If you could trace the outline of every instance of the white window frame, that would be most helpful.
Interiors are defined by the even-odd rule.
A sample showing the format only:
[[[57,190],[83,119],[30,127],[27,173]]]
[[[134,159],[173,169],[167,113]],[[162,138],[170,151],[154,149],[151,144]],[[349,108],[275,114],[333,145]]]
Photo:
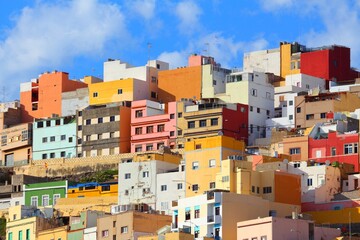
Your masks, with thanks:
[[[32,196],[31,199],[31,204],[30,202],[31,206],[36,206],[37,208],[38,204],[38,196]],[[36,201],[36,205],[33,204],[34,201]]]
[[[216,159],[210,159],[209,162],[209,168],[213,168],[216,167]]]
[[[54,194],[53,197],[53,205],[55,205],[57,201],[57,200],[61,198],[61,195],[59,194]]]
[[[42,195],[42,206],[50,206],[50,197],[47,193],[46,195]],[[47,204],[46,205],[44,204],[46,197],[47,199]]]

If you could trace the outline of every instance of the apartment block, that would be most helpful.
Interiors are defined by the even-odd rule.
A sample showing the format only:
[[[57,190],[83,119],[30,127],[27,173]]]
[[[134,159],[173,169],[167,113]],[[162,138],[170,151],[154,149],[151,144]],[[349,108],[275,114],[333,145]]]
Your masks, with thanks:
[[[147,100],[143,100],[139,101],[133,101],[131,105],[131,152],[137,152],[157,150],[161,149],[163,147],[175,148],[176,146],[177,129],[176,102],[172,102],[165,104],[167,105]]]
[[[63,181],[46,182],[26,184],[23,187],[24,197],[26,206],[35,206],[33,207],[43,206],[43,207],[55,205],[59,198],[65,198],[67,193],[67,189],[68,185],[67,180]]]
[[[31,80],[30,82],[22,83],[20,86],[20,101],[22,113],[21,112],[22,122],[32,122],[35,117],[37,119],[42,118],[54,117],[54,115],[61,116],[62,112],[62,93],[67,92],[73,91],[80,88],[86,88],[87,84],[83,82],[72,80],[69,79],[69,73],[53,71],[52,73],[47,72],[39,76],[39,78]]]
[[[1,163],[0,165],[9,167],[16,166],[20,166],[29,164],[32,157],[32,123],[21,124],[12,126],[7,128],[4,128],[1,132],[1,148],[0,146],[1,154]]]
[[[128,103],[124,102],[113,106],[103,106],[88,108],[77,112],[77,153],[79,157],[84,156],[84,157],[95,156],[111,155],[130,152],[130,116],[131,110]]]

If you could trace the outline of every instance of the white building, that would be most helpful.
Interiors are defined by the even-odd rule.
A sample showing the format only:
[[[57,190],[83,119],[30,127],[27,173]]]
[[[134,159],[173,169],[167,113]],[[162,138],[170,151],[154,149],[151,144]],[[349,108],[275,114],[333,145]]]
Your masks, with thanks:
[[[176,201],[185,197],[185,191],[187,185],[185,179],[185,165],[180,165],[179,168],[173,171],[169,171],[165,173],[161,173],[157,174],[157,189],[156,210],[160,211],[168,215],[173,214],[171,209],[173,201]]]
[[[62,116],[67,116],[76,115],[77,110],[81,110],[89,106],[89,92],[88,88],[81,88],[74,91],[67,92],[63,92],[62,95],[62,105],[61,103],[62,111]]]
[[[157,197],[157,184],[161,185],[164,183],[157,183],[157,174],[161,173],[165,173],[171,170],[179,168],[177,164],[170,163],[162,161],[154,160],[149,161],[125,162],[119,164],[119,181],[118,194],[119,198],[118,205],[128,205],[144,203],[148,205],[152,209],[156,209]]]
[[[251,72],[255,71],[272,73],[278,76],[280,76],[280,47],[275,49],[263,50],[246,53],[244,54],[243,63],[244,72]]]
[[[239,103],[249,105],[249,118],[248,120],[249,124],[248,128],[249,134],[248,141],[248,145],[253,145],[256,139],[265,137],[266,123],[265,125],[266,119],[271,118],[274,114],[274,88],[271,83],[272,75],[260,72],[235,72],[227,76],[226,89],[225,94],[219,94],[215,96],[228,103]]]
[[[275,107],[274,117],[266,120],[266,137],[269,138],[271,137],[271,132],[272,128],[284,128],[286,129],[295,128],[295,113],[296,109],[295,102],[295,97],[301,92],[310,92],[314,89],[318,89],[320,91],[325,89],[325,83],[324,79],[314,77],[304,74],[297,74],[287,75],[285,81],[285,86],[275,87],[274,100],[274,109]]]

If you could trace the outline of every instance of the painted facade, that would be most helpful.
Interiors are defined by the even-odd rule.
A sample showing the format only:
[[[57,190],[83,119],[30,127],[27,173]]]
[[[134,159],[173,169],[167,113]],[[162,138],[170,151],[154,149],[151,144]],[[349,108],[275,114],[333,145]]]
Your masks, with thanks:
[[[76,157],[76,144],[77,140],[76,133],[76,120],[75,116],[71,116],[67,117],[61,117],[37,120],[33,124],[33,160],[49,159],[54,158],[69,158]]]
[[[67,116],[76,115],[76,112],[85,108],[89,106],[89,89],[87,88],[80,88],[73,91],[67,92],[62,93],[62,112],[61,116]]]
[[[1,132],[1,148],[0,146],[1,154],[1,165],[10,167],[13,166],[18,166],[25,165],[29,164],[32,157],[32,124],[28,123],[17,125],[7,128],[3,129]]]
[[[67,198],[67,180],[64,181],[49,182],[39,183],[25,184],[23,188],[24,193],[25,205],[28,206],[45,206],[43,207],[55,205],[57,200],[60,198]]]
[[[147,100],[143,100],[139,101],[133,101],[131,105],[131,152],[139,152],[157,150],[161,149],[163,147],[176,148],[176,143],[177,131],[176,125],[177,121],[176,110],[176,102],[171,102],[166,105]]]
[[[73,198],[94,197],[100,197],[117,196],[118,194],[118,183],[119,182],[115,181],[101,183],[93,182],[85,183],[81,183],[74,185],[68,186],[67,197],[68,198]]]
[[[53,228],[45,230],[39,231],[36,239],[41,240],[47,240],[52,239],[61,240],[65,240],[69,239],[67,237],[68,226],[60,226],[62,227]]]
[[[244,141],[239,141],[227,136],[215,136],[217,137],[212,137],[197,139],[185,143],[185,151],[184,160],[185,158],[186,197],[189,197],[202,194],[207,191],[215,189],[216,174],[219,173],[222,165],[222,160],[228,158],[228,156],[233,155],[243,156],[244,154],[245,145]]]
[[[22,112],[22,122],[32,122],[34,118],[44,118],[53,117],[55,113],[55,115],[62,115],[62,93],[67,92],[73,91],[80,88],[86,88],[87,84],[83,82],[72,80],[69,79],[69,74],[64,72],[59,72],[55,71],[51,73],[45,73],[41,75],[38,79],[34,79],[30,82],[22,83],[20,86],[20,100]]]
[[[70,216],[69,223],[69,229],[67,235],[67,239],[70,240],[75,240],[84,239],[84,230],[87,228],[95,227],[97,224],[97,219],[105,215],[101,212],[87,210],[82,212],[77,216]]]

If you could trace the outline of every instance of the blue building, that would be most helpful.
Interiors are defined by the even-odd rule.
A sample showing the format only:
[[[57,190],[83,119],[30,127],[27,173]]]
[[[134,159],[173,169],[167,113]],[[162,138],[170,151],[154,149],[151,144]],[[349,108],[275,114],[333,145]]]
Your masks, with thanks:
[[[67,117],[60,117],[44,119],[36,119],[33,124],[33,160],[37,160],[55,158],[67,158],[76,157],[76,143],[77,139],[76,134],[76,120],[75,116],[69,116]]]

